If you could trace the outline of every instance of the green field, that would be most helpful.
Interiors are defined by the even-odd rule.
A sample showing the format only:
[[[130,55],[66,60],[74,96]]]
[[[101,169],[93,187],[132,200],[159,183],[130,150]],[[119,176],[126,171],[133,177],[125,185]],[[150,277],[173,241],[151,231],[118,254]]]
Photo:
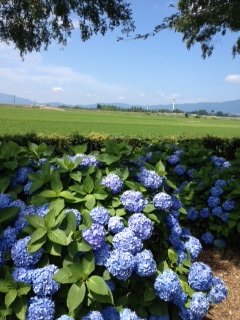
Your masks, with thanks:
[[[62,136],[77,133],[83,135],[88,135],[92,133],[106,134],[116,136],[121,135],[130,136],[153,137],[175,137],[184,136],[199,137],[208,135],[228,138],[240,136],[240,121],[236,118],[222,118],[208,117],[196,118],[192,116],[186,117],[183,115],[164,115],[139,113],[90,110],[80,110],[64,109],[50,110],[37,108],[2,106],[0,108],[0,135],[11,134],[41,133],[45,135],[57,134]]]

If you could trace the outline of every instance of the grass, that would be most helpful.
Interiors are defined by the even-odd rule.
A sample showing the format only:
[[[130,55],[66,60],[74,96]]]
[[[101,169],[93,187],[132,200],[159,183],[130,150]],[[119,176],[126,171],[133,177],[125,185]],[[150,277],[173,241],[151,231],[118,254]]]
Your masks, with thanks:
[[[0,135],[9,134],[41,133],[45,135],[55,134],[64,135],[68,135],[77,132],[83,135],[88,135],[92,133],[106,134],[115,136],[119,135],[147,137],[168,137],[172,136],[176,137],[181,136],[201,137],[202,136],[211,135],[228,138],[239,136],[240,122],[238,119],[208,117],[196,118],[190,115],[187,119],[184,115],[165,115],[123,112],[116,112],[93,110],[52,109],[40,108],[22,107],[0,106],[0,118],[1,122],[0,131]]]

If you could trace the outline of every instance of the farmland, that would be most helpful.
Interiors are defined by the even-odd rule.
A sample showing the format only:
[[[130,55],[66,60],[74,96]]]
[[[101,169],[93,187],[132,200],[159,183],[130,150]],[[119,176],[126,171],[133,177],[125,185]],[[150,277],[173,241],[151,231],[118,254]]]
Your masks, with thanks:
[[[44,135],[58,134],[59,135],[69,135],[73,133],[78,133],[82,135],[88,135],[92,133],[96,133],[116,136],[118,135],[148,137],[174,137],[184,136],[199,137],[209,135],[228,138],[239,136],[240,130],[240,121],[236,118],[226,118],[206,117],[196,118],[193,116],[186,117],[183,115],[139,113],[125,112],[116,112],[92,110],[60,109],[0,106],[0,119],[1,123],[0,130],[0,135],[11,134],[9,135],[32,133],[41,133]]]

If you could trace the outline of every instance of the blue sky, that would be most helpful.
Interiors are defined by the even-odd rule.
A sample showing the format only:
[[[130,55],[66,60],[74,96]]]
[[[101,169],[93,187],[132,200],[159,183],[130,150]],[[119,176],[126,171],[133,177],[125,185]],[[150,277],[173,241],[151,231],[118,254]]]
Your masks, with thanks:
[[[67,104],[76,104],[83,105],[95,103],[113,103],[120,102],[132,105],[162,105],[171,103],[175,97],[175,104],[205,102],[217,102],[240,99],[240,57],[232,58],[231,47],[239,34],[228,33],[225,37],[216,36],[214,40],[215,48],[212,57],[202,60],[200,46],[196,45],[188,52],[180,34],[168,30],[146,40],[117,41],[117,37],[121,35],[120,30],[107,33],[104,37],[100,35],[94,36],[86,42],[81,42],[77,28],[68,41],[68,45],[63,48],[56,43],[52,43],[48,50],[30,54],[22,61],[17,50],[15,50],[13,45],[8,46],[0,41],[0,92],[30,99],[38,103],[58,101]],[[173,9],[168,7],[171,1],[159,0],[131,0],[136,29],[136,33],[145,33],[150,31],[167,16],[173,13]]]

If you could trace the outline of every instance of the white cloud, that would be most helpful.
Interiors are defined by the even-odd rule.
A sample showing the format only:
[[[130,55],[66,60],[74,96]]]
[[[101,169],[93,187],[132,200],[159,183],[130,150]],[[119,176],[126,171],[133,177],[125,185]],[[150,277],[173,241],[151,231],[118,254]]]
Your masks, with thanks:
[[[125,100],[127,98],[123,96],[119,96],[118,95],[117,100]]]
[[[53,87],[51,91],[54,92],[60,92],[64,90],[60,87]]]
[[[142,93],[141,92],[140,97],[145,97],[145,95],[146,94]]]
[[[240,84],[240,74],[230,74],[232,75],[227,75],[225,79],[227,82],[235,83],[236,84]]]

